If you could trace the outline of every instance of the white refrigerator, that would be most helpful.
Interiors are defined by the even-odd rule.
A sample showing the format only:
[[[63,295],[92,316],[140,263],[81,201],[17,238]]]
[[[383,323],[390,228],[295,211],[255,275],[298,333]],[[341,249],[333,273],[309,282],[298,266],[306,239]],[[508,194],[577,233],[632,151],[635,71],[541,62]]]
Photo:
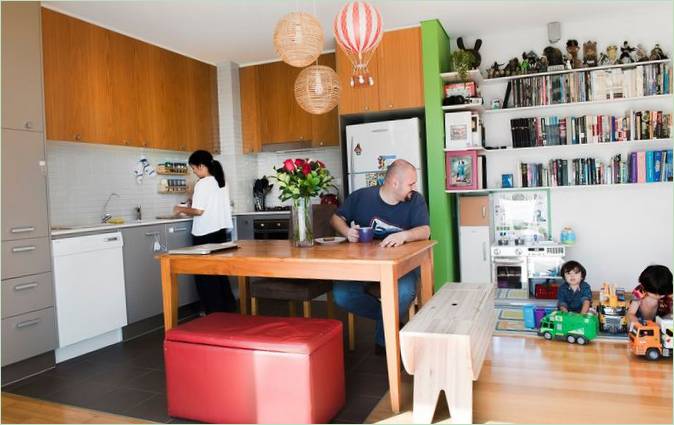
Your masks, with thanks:
[[[404,159],[414,165],[417,170],[417,191],[424,194],[425,176],[425,168],[423,151],[424,147],[421,138],[419,117],[408,119],[396,120],[346,126],[346,142],[348,170],[349,193],[364,187],[381,185],[387,168],[395,159]]]

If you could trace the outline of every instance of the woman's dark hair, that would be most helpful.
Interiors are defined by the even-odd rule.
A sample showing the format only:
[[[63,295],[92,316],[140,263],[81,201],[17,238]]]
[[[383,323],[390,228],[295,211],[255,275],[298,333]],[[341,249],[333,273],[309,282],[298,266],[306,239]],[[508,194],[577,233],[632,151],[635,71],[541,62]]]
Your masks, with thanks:
[[[579,262],[571,260],[564,263],[560,270],[560,275],[563,279],[566,273],[573,271],[577,272],[581,274],[581,280],[585,280],[586,274],[586,270]]]
[[[224,171],[219,161],[213,159],[213,156],[208,151],[202,150],[197,150],[190,155],[188,162],[191,165],[197,166],[202,165],[206,166],[209,172],[216,180],[220,188],[224,187],[226,185]]]
[[[671,271],[666,266],[660,265],[651,265],[642,271],[639,277],[639,282],[643,287],[645,291],[661,295],[667,295],[672,294],[673,288],[673,277]]]

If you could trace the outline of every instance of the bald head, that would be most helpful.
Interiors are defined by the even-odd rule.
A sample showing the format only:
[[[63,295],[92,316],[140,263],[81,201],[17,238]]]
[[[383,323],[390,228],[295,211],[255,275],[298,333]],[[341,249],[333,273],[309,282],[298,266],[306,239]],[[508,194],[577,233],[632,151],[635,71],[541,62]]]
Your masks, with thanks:
[[[412,172],[416,172],[415,167],[409,162],[403,159],[397,159],[391,163],[387,170],[385,177],[385,182],[394,179],[399,180],[409,173]]]
[[[394,202],[401,202],[410,200],[416,188],[417,178],[417,172],[415,167],[409,162],[402,159],[398,159],[391,163],[387,170],[384,183],[382,188]]]

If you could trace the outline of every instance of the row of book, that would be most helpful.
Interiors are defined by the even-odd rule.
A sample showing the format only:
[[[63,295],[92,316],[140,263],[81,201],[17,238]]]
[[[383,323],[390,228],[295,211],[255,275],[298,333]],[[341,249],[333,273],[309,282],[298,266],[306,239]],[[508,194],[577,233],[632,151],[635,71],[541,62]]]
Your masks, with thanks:
[[[606,162],[593,158],[559,159],[552,159],[547,164],[541,163],[521,163],[519,168],[520,176],[520,187],[572,186],[606,184],[641,183],[672,181],[672,150],[632,152],[626,155],[620,154],[616,155]]]
[[[594,143],[607,143],[621,141],[660,139],[670,138],[672,129],[672,113],[644,110],[646,111],[630,111],[625,115],[620,116],[604,115],[588,115],[573,117],[560,117],[556,116],[527,118],[511,119],[511,135],[513,148]]]
[[[629,69],[603,69],[516,79],[509,81],[506,91],[504,102],[504,108],[510,108],[592,101],[628,97],[638,97],[667,94],[672,94],[672,69],[671,62],[646,65],[639,65]]]

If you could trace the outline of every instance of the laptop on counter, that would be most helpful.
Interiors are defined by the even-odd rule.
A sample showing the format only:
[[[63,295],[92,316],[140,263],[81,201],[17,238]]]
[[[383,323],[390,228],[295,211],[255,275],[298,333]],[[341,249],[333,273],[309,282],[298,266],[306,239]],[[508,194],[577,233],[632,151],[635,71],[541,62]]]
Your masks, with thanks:
[[[199,255],[203,255],[208,254],[219,251],[238,247],[237,243],[229,241],[231,242],[215,243],[210,243],[198,245],[176,249],[169,250],[168,253],[171,254],[180,254]]]

